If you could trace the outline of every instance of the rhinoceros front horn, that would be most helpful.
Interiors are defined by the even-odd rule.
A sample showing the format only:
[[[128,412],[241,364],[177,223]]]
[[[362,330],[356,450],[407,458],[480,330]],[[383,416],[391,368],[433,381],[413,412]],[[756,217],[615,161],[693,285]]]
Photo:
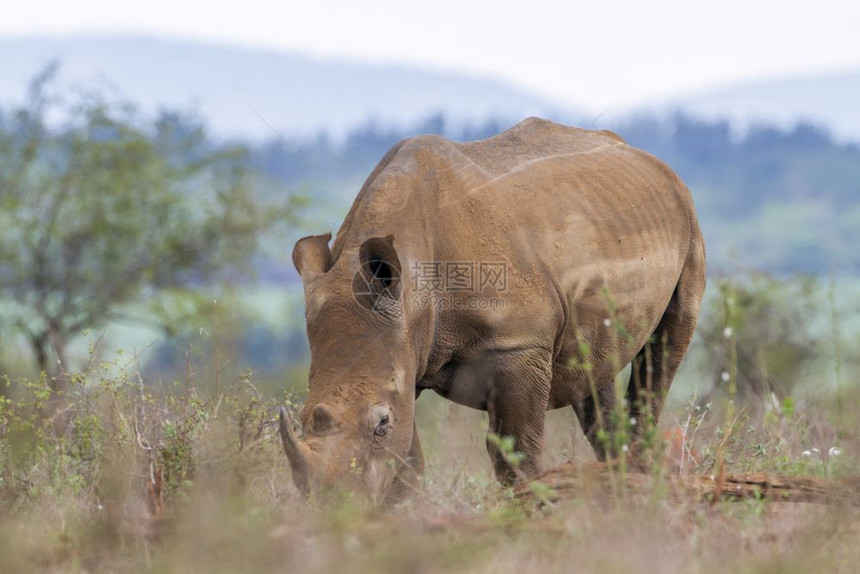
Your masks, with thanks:
[[[291,468],[293,480],[300,493],[306,496],[310,493],[310,477],[307,447],[299,441],[292,429],[288,419],[286,410],[282,405],[279,409],[279,430],[283,448],[289,462]]]

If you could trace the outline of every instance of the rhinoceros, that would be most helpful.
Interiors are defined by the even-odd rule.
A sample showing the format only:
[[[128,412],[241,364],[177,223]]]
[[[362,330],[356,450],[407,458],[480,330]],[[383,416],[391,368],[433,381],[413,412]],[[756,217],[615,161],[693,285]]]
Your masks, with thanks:
[[[705,285],[705,251],[691,195],[680,179],[660,160],[629,145],[612,132],[578,129],[531,117],[495,137],[461,144],[432,134],[407,139],[393,146],[367,178],[330,247],[331,234],[302,237],[293,248],[293,262],[302,280],[311,357],[308,395],[300,416],[304,440],[299,440],[282,407],[280,414],[280,436],[298,489],[306,494],[324,485],[349,484],[382,502],[398,499],[416,485],[424,464],[414,419],[416,398],[429,390],[457,403],[489,412],[488,449],[496,475],[503,483],[526,479],[540,472],[546,410],[571,407],[599,460],[619,453],[605,438],[619,419],[613,413],[619,403],[627,404],[632,444],[636,444],[646,419],[655,420],[693,335]],[[623,402],[616,394],[615,376],[630,362],[633,366]],[[498,437],[512,437],[517,461]]]

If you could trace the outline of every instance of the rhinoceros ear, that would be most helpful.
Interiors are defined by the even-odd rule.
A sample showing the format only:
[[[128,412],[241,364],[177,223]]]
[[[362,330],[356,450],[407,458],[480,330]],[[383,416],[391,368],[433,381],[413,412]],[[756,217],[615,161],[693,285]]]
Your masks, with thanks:
[[[333,265],[332,255],[328,244],[331,238],[331,232],[326,234],[310,236],[299,239],[293,250],[292,259],[295,267],[305,283],[317,275],[328,271]]]
[[[396,298],[399,294],[400,288],[401,264],[394,245],[394,235],[389,235],[385,237],[376,237],[370,238],[363,242],[360,248],[359,254],[361,269],[365,284],[371,292],[380,295],[385,294]]]

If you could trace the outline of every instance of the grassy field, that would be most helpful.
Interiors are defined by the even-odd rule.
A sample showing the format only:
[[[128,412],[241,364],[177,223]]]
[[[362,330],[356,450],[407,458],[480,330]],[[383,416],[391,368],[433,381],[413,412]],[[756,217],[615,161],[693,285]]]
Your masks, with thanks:
[[[249,374],[226,374],[213,356],[192,365],[173,380],[149,381],[140,376],[140,358],[119,352],[106,361],[95,359],[70,376],[59,422],[41,416],[52,399],[45,378],[6,380],[0,398],[0,572],[507,572],[530,571],[557,572],[854,572],[860,556],[860,511],[849,497],[832,505],[755,500],[735,502],[680,498],[671,490],[672,476],[766,471],[786,476],[843,477],[860,475],[860,393],[854,383],[850,328],[830,329],[827,320],[809,322],[811,331],[796,341],[780,330],[793,325],[791,312],[777,305],[782,298],[797,302],[794,286],[782,292],[768,283],[765,287],[774,324],[763,332],[756,305],[742,303],[755,289],[720,292],[744,308],[749,326],[728,317],[735,330],[727,335],[719,321],[705,313],[694,353],[661,421],[649,489],[634,492],[588,484],[550,505],[517,498],[494,481],[484,444],[485,414],[460,407],[425,393],[418,402],[418,427],[425,450],[427,469],[424,488],[401,506],[379,511],[346,493],[331,493],[325,501],[304,502],[295,491],[277,437],[274,415],[277,404],[301,405],[303,394],[281,391]],[[548,413],[544,466],[552,467],[568,461],[584,466],[594,459],[570,409]],[[695,395],[712,380],[731,370],[734,384],[750,384],[767,367],[767,393],[742,395],[739,389]],[[747,364],[738,352],[729,365],[713,364],[722,356],[707,353],[715,345],[746,346],[750,336],[761,341],[764,364]],[[801,365],[784,358],[814,340],[815,354]],[[802,385],[779,369],[802,370]],[[716,293],[708,309],[726,306]],[[291,386],[302,388],[301,371]]]

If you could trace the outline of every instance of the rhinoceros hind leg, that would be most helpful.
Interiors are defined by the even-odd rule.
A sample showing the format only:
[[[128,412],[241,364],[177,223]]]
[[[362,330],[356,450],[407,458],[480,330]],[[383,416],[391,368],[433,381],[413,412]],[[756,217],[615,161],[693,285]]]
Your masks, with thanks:
[[[598,385],[598,396],[597,400],[592,396],[588,396],[580,403],[572,405],[583,432],[599,461],[603,461],[610,457],[611,453],[607,448],[607,444],[602,440],[599,433],[603,429],[608,435],[611,431],[612,412],[615,407],[615,393],[614,384],[610,383]]]
[[[637,354],[632,362],[631,374],[625,395],[631,420],[635,420],[631,440],[632,453],[638,453],[643,432],[656,425],[665,398],[693,336],[705,285],[704,252],[700,242],[693,242],[672,297],[649,341]],[[605,437],[612,435],[613,411],[616,407],[615,388],[611,381],[598,384],[598,397],[589,396],[580,403],[572,405],[582,428],[598,459],[605,460],[618,454],[610,445],[600,439],[601,428],[606,431]]]
[[[633,442],[637,442],[646,429],[657,424],[663,403],[694,334],[705,285],[704,252],[701,244],[694,242],[690,249],[677,285],[669,304],[649,341],[633,360],[630,378],[626,394],[631,417],[636,420],[633,430]]]

